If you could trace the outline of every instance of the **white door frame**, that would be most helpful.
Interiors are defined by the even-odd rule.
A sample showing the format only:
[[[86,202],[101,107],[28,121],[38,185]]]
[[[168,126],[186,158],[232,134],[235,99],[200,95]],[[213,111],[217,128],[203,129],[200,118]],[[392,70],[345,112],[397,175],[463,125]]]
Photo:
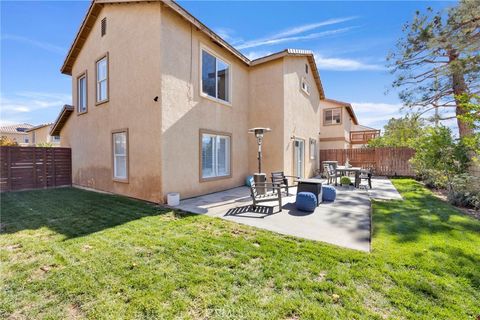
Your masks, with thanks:
[[[300,178],[304,178],[305,168],[305,139],[300,138],[296,137],[293,141],[293,171],[295,176],[299,176]],[[301,165],[300,172],[298,172],[298,170],[299,160],[300,160],[301,160]],[[302,159],[299,159],[298,155],[300,155]],[[300,150],[300,145],[302,146]],[[298,147],[297,145],[298,142]]]

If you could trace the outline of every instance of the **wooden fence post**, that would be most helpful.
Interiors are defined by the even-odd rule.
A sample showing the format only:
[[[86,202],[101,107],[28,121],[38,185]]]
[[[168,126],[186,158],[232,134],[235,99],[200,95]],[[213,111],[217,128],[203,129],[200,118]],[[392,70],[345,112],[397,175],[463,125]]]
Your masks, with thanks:
[[[11,169],[12,171],[11,160],[11,147],[6,147],[7,149],[7,191],[11,191],[12,187],[12,174]]]
[[[36,157],[36,149],[34,148],[32,148],[33,154],[32,158],[33,158],[32,168],[33,170],[33,175],[35,189],[37,187],[38,183],[37,178]]]

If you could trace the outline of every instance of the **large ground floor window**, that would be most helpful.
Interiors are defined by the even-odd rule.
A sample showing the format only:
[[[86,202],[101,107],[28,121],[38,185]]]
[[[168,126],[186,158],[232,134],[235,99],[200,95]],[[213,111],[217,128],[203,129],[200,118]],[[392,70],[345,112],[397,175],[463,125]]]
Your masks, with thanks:
[[[201,130],[200,133],[201,145],[200,170],[201,180],[206,180],[214,178],[225,177],[231,176],[231,134],[210,132]]]

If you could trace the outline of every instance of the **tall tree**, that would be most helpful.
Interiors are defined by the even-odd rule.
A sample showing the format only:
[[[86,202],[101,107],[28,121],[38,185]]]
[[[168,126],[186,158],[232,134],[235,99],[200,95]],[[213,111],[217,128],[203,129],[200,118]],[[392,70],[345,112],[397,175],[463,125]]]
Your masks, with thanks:
[[[399,40],[395,51],[389,54],[387,58],[392,73],[396,75],[396,79],[393,83],[393,87],[401,88],[399,96],[407,107],[421,114],[437,108],[455,110],[455,115],[440,120],[456,118],[459,130],[459,134],[462,138],[472,134],[474,130],[470,124],[464,120],[464,115],[470,111],[462,107],[462,97],[478,94],[480,90],[480,2],[476,0],[462,0],[458,5],[443,12],[434,13],[430,7],[425,15],[417,11],[412,22],[405,24],[403,28],[405,36]]]
[[[369,141],[368,146],[371,147],[414,147],[416,138],[417,139],[425,133],[425,122],[420,118],[414,115],[410,116],[407,116],[403,118],[392,118],[384,127],[384,131],[383,135]]]

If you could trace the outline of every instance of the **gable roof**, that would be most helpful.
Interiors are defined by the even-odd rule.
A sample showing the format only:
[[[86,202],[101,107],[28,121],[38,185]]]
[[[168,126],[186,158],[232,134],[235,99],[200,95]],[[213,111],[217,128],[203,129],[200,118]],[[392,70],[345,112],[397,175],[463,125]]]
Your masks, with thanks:
[[[25,123],[22,124],[17,124],[13,125],[5,126],[0,127],[0,133],[23,134],[27,134],[28,129],[32,128],[34,126],[33,125]]]
[[[353,108],[351,104],[347,102],[344,102],[337,100],[325,98],[324,100],[331,103],[336,104],[340,106],[345,107],[347,111],[352,119],[352,120],[355,125],[359,125],[358,120],[354,112]]]
[[[74,107],[70,105],[64,105],[59,115],[53,125],[50,131],[50,135],[52,136],[56,136],[60,135],[60,133],[63,127],[71,114],[74,110]]]
[[[152,0],[154,1],[160,1],[162,4],[171,9],[193,25],[199,30],[211,38],[212,41],[224,48],[248,66],[253,66],[286,56],[304,56],[308,59],[321,99],[325,98],[323,87],[320,78],[318,69],[312,52],[307,50],[287,49],[252,61],[235,48],[178,4],[174,1],[170,0]],[[153,2],[150,0],[92,0],[91,4],[76,36],[74,41],[71,46],[60,71],[64,74],[71,75],[72,71],[73,65],[81,50],[92,28],[100,13],[102,6],[109,3],[126,3]]]
[[[277,59],[282,58],[288,56],[295,56],[306,57],[308,61],[318,90],[320,95],[320,99],[325,99],[323,87],[320,78],[318,68],[317,68],[313,52],[309,50],[293,49],[287,49],[262,57],[261,57],[251,61],[249,65],[254,66],[264,63]]]

